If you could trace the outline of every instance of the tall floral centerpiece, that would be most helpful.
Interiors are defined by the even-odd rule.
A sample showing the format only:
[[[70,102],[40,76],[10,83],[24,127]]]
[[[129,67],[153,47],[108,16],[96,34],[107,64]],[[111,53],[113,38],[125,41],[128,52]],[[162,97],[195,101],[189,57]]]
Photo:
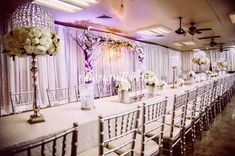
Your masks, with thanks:
[[[228,62],[224,61],[218,61],[217,64],[218,67],[221,72],[221,74],[225,74],[228,69],[228,68],[230,65]]]
[[[206,65],[210,63],[210,60],[208,58],[204,57],[205,58],[201,57],[203,58],[198,57],[197,58],[193,58],[192,62],[197,65],[199,66],[199,72],[202,72],[202,65]]]
[[[85,72],[83,76],[84,76],[84,82],[80,82],[80,86],[81,94],[80,96],[81,100],[81,109],[84,110],[91,110],[95,108],[94,101],[94,88],[93,77],[93,73],[95,62],[95,49],[98,44],[102,43],[103,39],[102,37],[97,37],[90,32],[89,30],[85,30],[84,33],[79,36],[73,37],[75,36],[71,36],[74,40],[83,51],[85,59]]]
[[[17,55],[17,57],[26,57],[30,56],[32,59],[32,65],[31,69],[33,82],[33,115],[30,116],[29,123],[31,124],[45,121],[44,117],[39,113],[40,106],[37,103],[37,77],[36,77],[38,70],[36,66],[36,57],[44,55],[54,55],[58,53],[60,45],[60,40],[57,35],[53,30],[54,25],[54,21],[48,12],[38,5],[30,2],[20,6],[19,6],[13,14],[12,18],[13,28],[11,31],[4,35],[3,40],[3,44],[5,49],[4,51],[6,55],[13,57],[13,61]]]
[[[128,92],[130,91],[131,87],[131,86],[130,82],[126,79],[124,79],[120,80],[117,84],[116,87],[118,91],[118,97],[120,102],[124,103],[128,103],[129,101],[129,97]]]
[[[145,83],[146,81],[146,85],[148,88],[148,94],[152,96],[156,93],[155,92],[157,85],[158,80],[157,79],[154,73],[150,71],[149,71],[145,73],[144,77]]]

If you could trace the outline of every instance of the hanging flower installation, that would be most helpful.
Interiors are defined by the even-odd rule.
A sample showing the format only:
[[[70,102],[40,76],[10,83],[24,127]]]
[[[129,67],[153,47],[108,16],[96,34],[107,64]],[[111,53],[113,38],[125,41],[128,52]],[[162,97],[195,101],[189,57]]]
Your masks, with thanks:
[[[95,56],[94,52],[95,46],[98,44],[100,44],[105,41],[104,40],[102,37],[97,37],[93,35],[93,34],[88,31],[84,31],[84,33],[77,37],[71,36],[76,42],[82,49],[84,53],[85,59],[85,83],[92,83],[92,79],[89,78],[92,77],[93,74],[93,70],[95,61]]]

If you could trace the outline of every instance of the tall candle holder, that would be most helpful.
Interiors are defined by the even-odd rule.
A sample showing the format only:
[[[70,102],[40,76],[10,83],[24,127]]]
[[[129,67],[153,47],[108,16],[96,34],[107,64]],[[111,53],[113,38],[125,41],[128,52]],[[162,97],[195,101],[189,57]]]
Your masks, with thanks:
[[[137,96],[137,82],[135,77],[134,79],[134,83],[135,93],[136,98]]]
[[[175,85],[176,72],[176,66],[171,67],[173,68],[173,83],[172,88],[176,88]]]
[[[141,71],[140,76],[140,93],[142,96],[142,88],[143,90],[142,85],[142,75],[143,73]]]

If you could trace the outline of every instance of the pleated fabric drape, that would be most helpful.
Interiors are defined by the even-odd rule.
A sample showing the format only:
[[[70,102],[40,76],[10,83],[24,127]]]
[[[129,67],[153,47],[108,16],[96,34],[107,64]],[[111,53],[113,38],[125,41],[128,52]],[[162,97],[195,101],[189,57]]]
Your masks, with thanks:
[[[75,97],[74,86],[79,84],[80,74],[84,73],[84,55],[81,49],[71,37],[72,36],[78,36],[85,30],[57,25],[56,26],[56,30],[62,42],[61,50],[57,56],[41,56],[37,57],[37,63],[38,71],[37,78],[38,87],[40,92],[39,101],[42,107],[47,106],[48,102],[46,91],[46,88],[52,89],[56,88],[71,87],[71,97]],[[30,68],[31,68],[31,58],[29,57],[22,58],[16,57],[14,61],[11,58],[7,57],[1,53],[1,64],[0,69],[1,75],[1,101],[2,111],[5,115],[11,113],[11,106],[9,100],[9,92],[21,92],[32,91],[32,84]],[[129,49],[122,48],[119,57],[111,56],[111,51],[107,48],[98,46],[95,50],[96,58],[94,72],[94,76],[99,80],[109,79],[113,76],[125,73],[128,74],[139,73],[140,71],[138,63],[137,54],[127,50]],[[130,42],[134,42],[142,47],[145,55],[144,63],[145,71],[149,70],[155,72],[158,78],[167,81],[171,81],[172,77],[172,58],[178,58],[176,63],[177,64],[177,71],[180,75],[181,67],[181,53],[170,49],[155,45],[138,42],[117,36],[99,32],[94,32],[94,34],[113,38],[113,39],[126,40]],[[1,36],[6,32],[1,30]],[[1,45],[1,52],[3,50]]]

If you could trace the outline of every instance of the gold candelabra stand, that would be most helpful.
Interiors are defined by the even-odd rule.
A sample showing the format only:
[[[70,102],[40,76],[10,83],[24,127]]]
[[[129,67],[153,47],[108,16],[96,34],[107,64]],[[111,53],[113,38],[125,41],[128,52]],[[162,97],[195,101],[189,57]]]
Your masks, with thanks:
[[[38,71],[38,68],[36,66],[36,54],[32,54],[32,63],[31,63],[32,65],[31,70],[32,74],[33,86],[33,115],[31,115],[29,120],[27,121],[31,124],[33,124],[43,122],[45,121],[44,117],[39,113],[40,107],[39,105],[38,107],[37,98],[37,77],[36,75]]]

